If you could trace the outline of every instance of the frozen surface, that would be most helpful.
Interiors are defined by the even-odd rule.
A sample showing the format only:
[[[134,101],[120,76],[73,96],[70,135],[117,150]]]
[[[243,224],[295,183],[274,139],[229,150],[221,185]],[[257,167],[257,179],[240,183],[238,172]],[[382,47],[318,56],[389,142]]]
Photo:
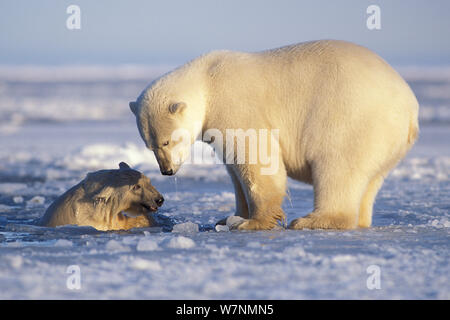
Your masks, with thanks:
[[[227,219],[228,226],[214,227],[215,222],[234,213],[234,195],[231,183],[222,164],[185,164],[175,178],[161,176],[153,155],[144,148],[127,105],[148,82],[144,75],[131,68],[119,72],[121,83],[107,81],[112,75],[104,71],[76,74],[76,79],[70,81],[59,74],[58,82],[52,82],[52,69],[38,78],[33,71],[3,72],[0,84],[0,289],[0,299],[74,298],[89,299],[127,298],[208,299],[212,298],[335,299],[387,299],[410,298],[450,299],[449,281],[450,265],[450,130],[448,112],[449,98],[445,89],[449,84],[450,72],[433,70],[427,73],[413,68],[403,70],[421,100],[431,110],[432,116],[421,115],[421,138],[405,160],[389,175],[376,201],[373,227],[366,230],[340,231],[307,230],[303,231],[281,230],[265,232],[248,232],[228,231],[236,219]],[[123,160],[147,174],[167,200],[156,215],[161,227],[137,229],[126,232],[101,232],[89,227],[66,226],[55,228],[36,227],[33,223],[56,197],[83,178],[87,172],[103,168],[114,168]],[[283,205],[288,221],[311,212],[313,201],[312,187],[289,180],[289,196]],[[70,289],[68,267],[77,265],[80,271],[81,289]],[[373,265],[380,269],[380,289],[369,290],[366,283],[372,275]],[[439,113],[435,107],[447,110]]]

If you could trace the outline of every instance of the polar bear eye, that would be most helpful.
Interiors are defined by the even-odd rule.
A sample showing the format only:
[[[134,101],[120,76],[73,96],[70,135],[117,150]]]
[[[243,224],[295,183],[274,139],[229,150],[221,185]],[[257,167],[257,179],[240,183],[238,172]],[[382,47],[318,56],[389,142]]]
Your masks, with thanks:
[[[169,141],[166,141],[162,143],[162,146],[166,146],[169,145]]]

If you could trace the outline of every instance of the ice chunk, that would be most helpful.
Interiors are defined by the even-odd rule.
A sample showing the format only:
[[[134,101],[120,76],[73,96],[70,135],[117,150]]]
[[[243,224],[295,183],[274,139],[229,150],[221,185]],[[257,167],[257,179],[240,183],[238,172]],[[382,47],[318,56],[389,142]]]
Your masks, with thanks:
[[[173,227],[172,232],[175,233],[198,233],[199,231],[199,225],[191,222],[186,222],[184,223],[177,224]]]
[[[36,196],[31,199],[27,201],[27,206],[33,207],[31,206],[37,206],[41,205],[45,203],[45,198],[41,196]]]
[[[159,262],[157,261],[152,261],[140,258],[137,258],[131,262],[131,267],[137,270],[141,270],[158,271],[162,270],[162,268]]]
[[[226,224],[230,230],[233,229],[237,228],[237,226],[241,224],[245,219],[239,216],[231,216],[226,219]]]
[[[195,247],[195,243],[192,239],[182,236],[178,236],[176,237],[171,239],[168,244],[167,246],[170,248],[183,249],[189,249]]]
[[[146,238],[144,238],[139,241],[136,248],[138,252],[139,251],[154,251],[159,249],[158,243],[154,240]]]
[[[13,197],[13,202],[17,204],[23,203],[24,201],[23,197],[21,196],[17,196]]]
[[[450,222],[449,220],[445,218],[441,218],[440,220],[436,219],[434,219],[430,222],[428,222],[428,226],[429,225],[436,228],[446,228],[450,227]]]
[[[219,232],[227,232],[229,231],[229,227],[226,225],[216,225],[215,228],[216,231]]]

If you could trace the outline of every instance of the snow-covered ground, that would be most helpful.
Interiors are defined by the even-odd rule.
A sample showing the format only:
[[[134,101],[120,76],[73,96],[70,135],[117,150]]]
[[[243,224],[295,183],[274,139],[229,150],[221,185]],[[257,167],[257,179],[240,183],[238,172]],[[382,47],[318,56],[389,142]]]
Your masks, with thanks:
[[[427,70],[408,68],[402,70],[424,107],[421,113],[421,136],[416,146],[387,179],[377,198],[373,227],[365,230],[341,231],[302,231],[282,230],[259,232],[216,231],[213,226],[216,221],[234,213],[234,196],[232,186],[222,164],[185,164],[175,178],[161,176],[153,156],[142,144],[127,102],[135,99],[156,71],[149,69],[147,78],[140,68],[124,67],[119,70],[101,69],[19,69],[0,67],[0,197],[0,299],[78,298],[231,299],[325,299],[401,299],[405,298],[450,299],[449,279],[450,265],[450,95],[450,72],[446,69]],[[42,228],[32,224],[55,198],[84,177],[87,172],[103,168],[114,168],[123,160],[147,174],[167,200],[157,215],[162,227],[132,230],[128,232],[101,232],[85,227]],[[289,197],[283,205],[289,221],[310,212],[313,198],[312,187],[289,180]],[[81,289],[73,289],[73,278],[80,274]]]

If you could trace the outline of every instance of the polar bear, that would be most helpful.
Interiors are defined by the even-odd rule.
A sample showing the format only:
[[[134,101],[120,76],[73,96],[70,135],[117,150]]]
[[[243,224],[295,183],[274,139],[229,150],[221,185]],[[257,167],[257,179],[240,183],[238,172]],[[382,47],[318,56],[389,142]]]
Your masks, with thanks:
[[[38,223],[42,226],[54,227],[62,225],[70,225],[91,226],[101,231],[112,230],[126,230],[137,227],[147,227],[155,225],[155,221],[149,214],[162,205],[164,199],[161,195],[151,184],[149,178],[137,171],[131,169],[126,163],[121,162],[117,170],[102,170],[90,173],[78,184],[56,199],[49,207]]]
[[[344,41],[332,40],[321,40],[292,45],[256,53],[215,51],[199,57],[152,82],[129,107],[135,115],[139,132],[147,147],[154,152],[162,174],[174,175],[188,153],[189,145],[179,147],[179,140],[173,138],[173,132],[182,127],[193,141],[202,138],[205,132],[215,129],[227,140],[227,129],[279,130],[274,145],[279,151],[276,156],[270,158],[269,164],[277,163],[275,172],[263,175],[261,170],[267,163],[258,162],[225,163],[235,189],[236,214],[245,219],[237,228],[243,230],[271,229],[280,221],[285,221],[285,215],[281,207],[286,191],[287,177],[312,184],[314,189],[314,210],[307,216],[293,220],[288,226],[293,229],[349,229],[371,226],[372,208],[376,195],[389,171],[402,159],[418,137],[418,103],[414,94],[402,77],[377,55],[364,47]],[[261,141],[246,145],[243,150],[246,156],[251,148],[267,148]],[[231,141],[224,141],[216,150],[225,161],[228,151],[224,147]]]

